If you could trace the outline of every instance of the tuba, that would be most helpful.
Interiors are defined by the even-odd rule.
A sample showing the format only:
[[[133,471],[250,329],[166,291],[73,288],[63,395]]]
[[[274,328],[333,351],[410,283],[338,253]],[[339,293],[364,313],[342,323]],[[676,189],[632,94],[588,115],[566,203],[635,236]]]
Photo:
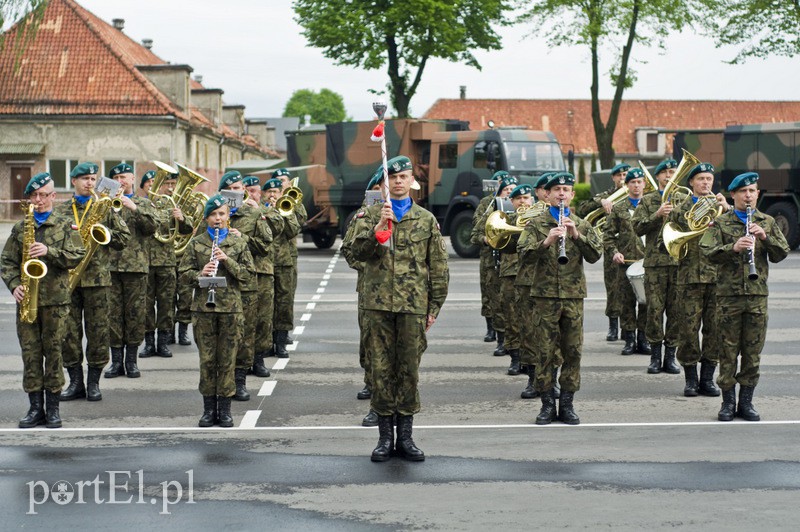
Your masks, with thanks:
[[[584,219],[595,227],[601,235],[604,226],[607,214],[604,208],[601,206],[588,214]],[[606,199],[610,201],[615,205],[629,196],[627,186],[623,185]],[[658,186],[655,180],[648,171],[644,168],[645,180],[645,186],[643,195],[655,190],[658,190]],[[644,167],[640,160],[639,165]]]
[[[204,193],[193,190],[200,184],[208,181],[205,177],[182,165],[176,163],[178,176],[176,186],[170,198],[174,206],[181,209],[185,216],[190,217],[193,222],[193,233],[201,223],[204,206],[208,198]],[[194,234],[181,235],[178,231],[178,221],[174,220],[173,226],[170,230],[168,235],[162,235],[156,234],[156,238],[161,242],[173,242],[176,254],[182,255]]]
[[[93,191],[92,204],[79,230],[86,253],[80,263],[74,268],[68,271],[68,285],[71,293],[78,286],[81,277],[99,246],[109,244],[111,240],[111,231],[101,223],[106,217],[110,209],[117,212],[122,208],[121,201],[115,191],[112,196],[105,193],[99,195]]]
[[[30,324],[36,322],[38,315],[39,280],[47,274],[48,268],[42,260],[34,258],[30,258],[29,253],[30,246],[35,242],[34,205],[30,203],[24,224],[22,263],[20,281],[25,290],[23,298],[19,305],[19,318],[21,322]]]
[[[674,202],[674,196],[678,193],[692,195],[692,191],[687,187],[681,183],[688,175],[692,168],[701,163],[695,156],[686,150],[682,148],[683,156],[681,161],[672,177],[667,183],[663,191],[662,203]]]

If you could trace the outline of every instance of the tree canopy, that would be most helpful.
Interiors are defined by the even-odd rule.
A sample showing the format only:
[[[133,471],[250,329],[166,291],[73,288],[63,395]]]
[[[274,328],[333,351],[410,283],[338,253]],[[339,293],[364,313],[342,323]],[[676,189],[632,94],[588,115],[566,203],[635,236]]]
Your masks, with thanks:
[[[719,46],[728,45],[745,45],[730,63],[741,63],[750,58],[763,58],[773,55],[792,57],[800,55],[800,0],[720,0],[720,13],[725,13],[724,19],[714,20],[711,28]]]
[[[32,14],[27,23],[21,24],[15,27],[15,38],[13,42],[15,51],[18,57],[20,57],[28,43],[34,38],[49,0],[0,0],[0,51],[2,51],[6,43],[6,38],[7,34],[6,27],[22,19],[25,15]]]
[[[318,93],[310,89],[300,89],[295,91],[287,102],[283,113],[283,117],[299,117],[302,122],[306,114],[310,115],[312,123],[323,124],[328,124],[347,120],[343,97],[339,94],[324,87]]]

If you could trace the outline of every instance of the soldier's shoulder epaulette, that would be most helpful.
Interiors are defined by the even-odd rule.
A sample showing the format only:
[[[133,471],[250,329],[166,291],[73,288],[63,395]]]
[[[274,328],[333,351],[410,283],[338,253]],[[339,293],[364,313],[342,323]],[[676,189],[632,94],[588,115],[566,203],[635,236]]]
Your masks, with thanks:
[[[360,219],[365,217],[366,213],[363,209],[356,214],[356,217]]]

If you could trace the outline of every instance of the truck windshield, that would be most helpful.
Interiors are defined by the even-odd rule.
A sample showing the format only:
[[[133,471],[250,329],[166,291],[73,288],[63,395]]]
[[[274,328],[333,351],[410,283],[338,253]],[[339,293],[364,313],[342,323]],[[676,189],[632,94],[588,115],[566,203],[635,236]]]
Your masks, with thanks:
[[[563,157],[559,145],[554,143],[525,141],[505,141],[504,144],[508,171],[521,171],[525,172],[534,171],[538,172],[553,171],[561,171],[565,169]]]

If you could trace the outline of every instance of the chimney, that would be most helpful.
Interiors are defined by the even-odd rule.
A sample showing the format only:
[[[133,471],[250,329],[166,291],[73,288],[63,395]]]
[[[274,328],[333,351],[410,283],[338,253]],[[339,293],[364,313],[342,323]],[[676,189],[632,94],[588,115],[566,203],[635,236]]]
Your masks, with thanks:
[[[114,18],[116,19],[112,19],[112,24],[114,28],[120,31],[124,30],[125,20],[120,18]]]
[[[460,93],[460,99],[464,100],[465,98],[466,100],[466,85],[462,85],[459,87]]]
[[[149,50],[151,50],[153,46],[153,40],[148,38],[144,38],[146,39],[142,39],[142,43],[143,47]]]
[[[194,79],[197,83],[202,84],[203,78],[203,76],[199,74],[197,75],[195,75]]]
[[[304,117],[304,123],[303,128],[307,128],[310,127],[311,123],[311,115],[309,114],[305,114]]]

